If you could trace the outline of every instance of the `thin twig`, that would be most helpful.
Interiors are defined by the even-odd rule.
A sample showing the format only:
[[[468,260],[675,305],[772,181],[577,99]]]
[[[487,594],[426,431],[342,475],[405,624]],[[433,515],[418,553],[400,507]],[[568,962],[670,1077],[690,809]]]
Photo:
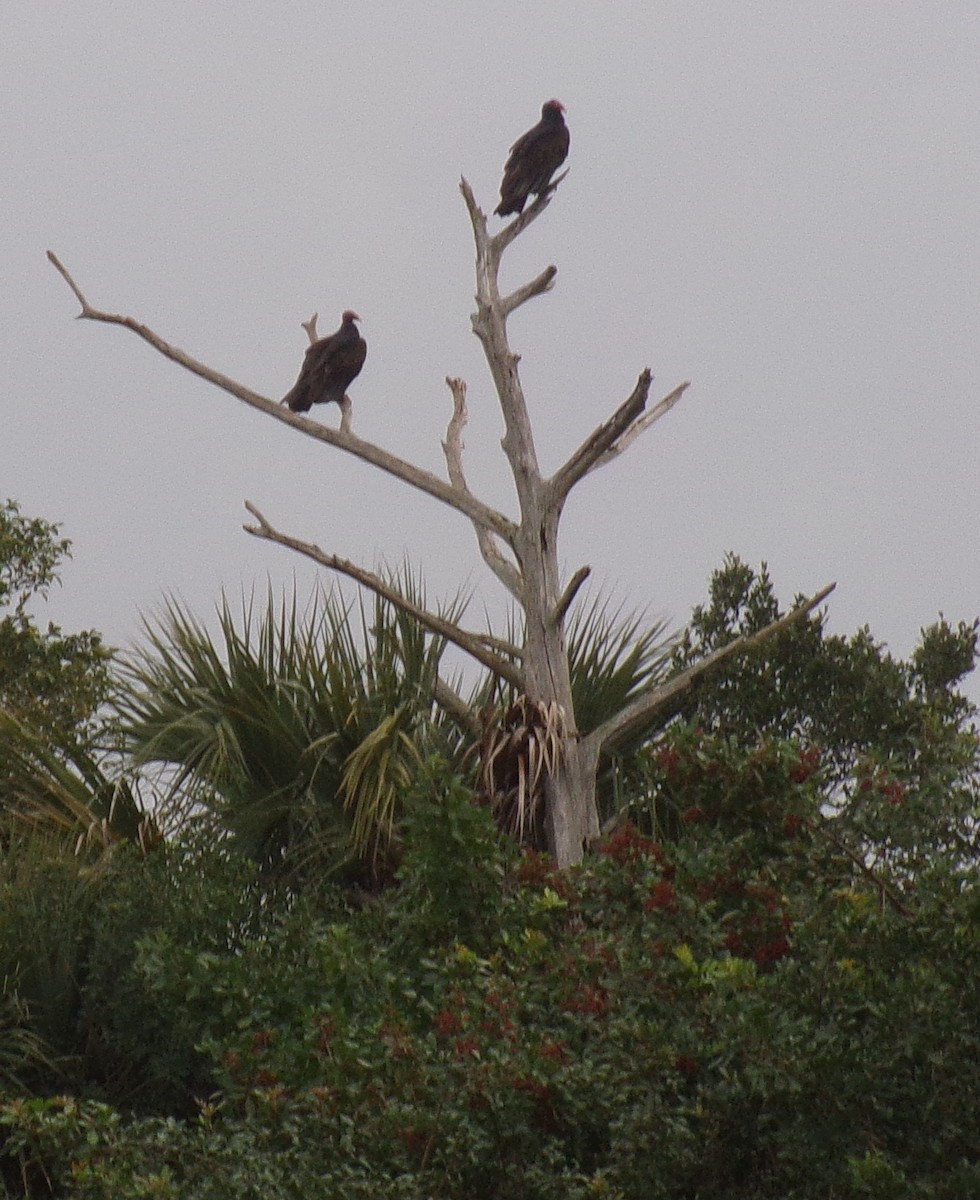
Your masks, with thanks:
[[[319,339],[317,331],[318,313],[314,312],[309,320],[301,323],[302,328],[306,331],[310,344],[314,344]]]

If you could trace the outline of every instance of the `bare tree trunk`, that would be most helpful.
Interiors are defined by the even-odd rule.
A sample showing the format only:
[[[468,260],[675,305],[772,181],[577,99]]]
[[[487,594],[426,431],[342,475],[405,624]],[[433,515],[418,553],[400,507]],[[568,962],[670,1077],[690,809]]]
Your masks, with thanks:
[[[579,747],[566,642],[558,550],[559,523],[564,499],[540,474],[530,419],[518,371],[519,357],[509,348],[506,318],[519,306],[550,288],[558,271],[551,265],[538,278],[505,299],[499,293],[498,272],[501,255],[511,240],[543,211],[552,196],[548,192],[494,237],[488,236],[486,220],[465,180],[460,185],[469,210],[476,246],[477,310],[472,319],[494,382],[506,427],[502,447],[511,468],[520,507],[520,521],[513,540],[520,576],[519,602],[524,615],[523,684],[526,696],[551,710],[554,705],[563,716],[562,744],[556,771],[544,779],[545,825],[548,847],[561,866],[580,860],[586,842],[599,833],[594,774]]]
[[[688,385],[682,383],[646,412],[652,375],[642,370],[632,392],[613,414],[590,434],[551,478],[542,478],[518,370],[519,358],[508,345],[507,318],[520,306],[551,288],[558,270],[553,265],[506,297],[499,294],[498,271],[503,252],[548,206],[563,176],[493,237],[465,179],[460,184],[472,225],[476,250],[477,310],[471,321],[483,348],[506,426],[502,443],[518,496],[520,520],[516,522],[476,497],[467,485],[462,458],[462,431],[466,421],[466,384],[460,379],[446,379],[453,396],[453,410],[444,444],[448,482],[353,434],[352,409],[345,397],[339,430],[293,413],[185,354],[133,318],[93,308],[54,253],[48,256],[80,302],[82,317],[127,327],[168,358],[253,407],[309,436],[356,456],[456,510],[471,522],[485,563],[518,604],[524,617],[524,645],[509,648],[418,606],[372,572],[275,528],[251,502],[245,504],[257,523],[244,526],[249,533],[281,544],[357,581],[397,607],[434,634],[452,641],[552,722],[543,780],[545,840],[560,867],[575,863],[600,831],[596,797],[598,759],[623,739],[654,727],[700,675],[804,616],[825,598],[833,584],[754,636],[738,639],[658,688],[652,688],[586,735],[577,729],[564,619],[591,568],[582,565],[562,587],[558,545],[561,515],[572,488],[588,474],[618,457],[640,434],[677,404]],[[435,699],[472,733],[478,723],[462,698],[440,679]],[[311,341],[316,339],[316,316],[304,324]]]

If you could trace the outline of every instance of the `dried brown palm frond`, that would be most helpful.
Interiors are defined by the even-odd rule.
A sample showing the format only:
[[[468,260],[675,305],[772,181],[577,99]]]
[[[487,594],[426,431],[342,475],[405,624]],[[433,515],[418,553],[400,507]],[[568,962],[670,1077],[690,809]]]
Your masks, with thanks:
[[[565,734],[565,714],[556,702],[538,702],[523,694],[505,708],[488,709],[484,718],[484,732],[479,745],[481,798],[489,804],[500,828],[521,843],[538,846],[543,845],[544,817],[544,783],[558,768]]]

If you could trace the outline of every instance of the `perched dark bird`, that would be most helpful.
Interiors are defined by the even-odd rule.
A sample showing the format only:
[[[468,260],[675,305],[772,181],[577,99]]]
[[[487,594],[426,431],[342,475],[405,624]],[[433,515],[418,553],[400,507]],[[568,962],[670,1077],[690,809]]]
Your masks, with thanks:
[[[563,115],[565,107],[557,100],[553,99],[543,104],[540,122],[520,137],[511,147],[500,190],[501,200],[495,211],[500,216],[522,212],[530,194],[539,196],[548,189],[552,176],[564,161],[568,153],[570,137]]]
[[[343,313],[341,326],[336,332],[311,344],[307,350],[299,376],[295,384],[282,400],[294,412],[307,412],[313,404],[341,402],[348,387],[362,369],[366,356],[366,344],[354,323],[361,319],[355,312],[348,310]]]

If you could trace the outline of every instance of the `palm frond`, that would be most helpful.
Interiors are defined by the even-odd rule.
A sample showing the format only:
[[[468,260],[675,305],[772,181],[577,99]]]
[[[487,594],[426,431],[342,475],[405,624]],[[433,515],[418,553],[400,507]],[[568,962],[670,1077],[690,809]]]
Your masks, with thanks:
[[[111,774],[91,750],[70,742],[60,746],[52,742],[49,731],[37,728],[0,708],[0,775],[4,782],[4,813],[13,824],[54,832],[75,843],[77,850],[96,843],[103,849],[123,839],[139,842],[141,834],[149,845],[148,824],[151,820],[144,810],[135,780],[125,773]]]
[[[347,603],[338,592],[317,590],[302,613],[295,594],[278,603],[270,590],[261,606],[251,595],[236,613],[225,597],[217,610],[217,638],[175,601],[168,602],[161,620],[145,623],[146,644],[124,663],[125,690],[118,707],[126,745],[139,763],[156,764],[170,775],[171,797],[188,812],[197,807],[212,812],[247,855],[272,864],[295,852],[306,860],[316,844],[333,859],[354,853],[374,861],[393,832],[396,788],[404,782],[405,743],[438,731],[446,744],[452,744],[452,727],[434,700],[445,644],[387,601],[377,598]],[[421,581],[406,568],[391,574],[392,583],[415,602],[425,602]],[[464,602],[458,599],[445,611],[458,614]]]
[[[569,618],[568,643],[577,728],[582,733],[587,733],[618,712],[649,687],[667,675],[676,638],[667,635],[668,623],[662,619],[649,619],[644,611],[628,610],[621,604],[614,606],[609,597],[596,593]]]

